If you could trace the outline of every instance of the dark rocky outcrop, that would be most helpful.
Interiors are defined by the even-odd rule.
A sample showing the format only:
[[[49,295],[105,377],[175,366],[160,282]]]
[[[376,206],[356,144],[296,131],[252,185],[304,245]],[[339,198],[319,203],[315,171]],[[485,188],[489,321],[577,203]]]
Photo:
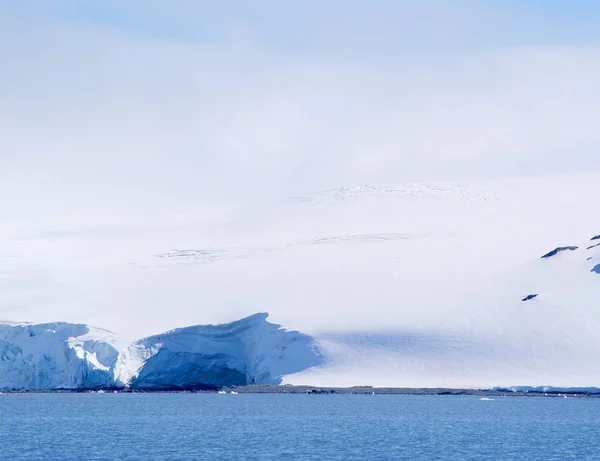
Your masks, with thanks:
[[[539,296],[538,295],[537,293],[533,294],[530,294],[524,297],[521,301],[523,302],[531,300]]]
[[[554,256],[561,252],[566,251],[574,251],[578,249],[578,247],[576,246],[566,246],[564,247],[558,247],[551,251],[541,257],[542,259],[546,259]]]

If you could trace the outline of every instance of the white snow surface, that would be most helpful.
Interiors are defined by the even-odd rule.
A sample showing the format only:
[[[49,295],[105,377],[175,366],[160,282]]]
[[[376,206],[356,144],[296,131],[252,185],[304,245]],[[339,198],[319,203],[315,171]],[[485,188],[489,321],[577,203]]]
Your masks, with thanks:
[[[517,384],[540,388],[547,385],[556,388],[598,388],[600,383],[600,334],[600,312],[596,307],[600,297],[600,246],[590,240],[582,242],[575,251],[562,251],[547,259],[538,258],[491,278],[485,283],[480,282],[467,294],[457,299],[448,301],[444,309],[438,311],[439,326],[419,329],[397,330],[361,331],[316,335],[327,364],[287,377],[286,382],[292,384],[309,383],[317,385],[343,386],[375,383],[380,386],[435,387],[512,387]],[[537,296],[525,301],[528,294]],[[365,377],[357,382],[357,376]]]
[[[590,238],[600,232],[600,217],[592,207],[600,177],[594,173],[537,178],[520,178],[473,183],[351,184],[294,191],[278,199],[258,203],[239,196],[239,207],[231,202],[222,207],[199,202],[197,211],[188,206],[124,214],[82,214],[31,219],[5,217],[0,232],[0,317],[46,324],[58,319],[77,324],[99,325],[116,332],[121,353],[112,373],[122,382],[134,382],[144,363],[157,362],[161,345],[179,354],[175,344],[155,332],[171,330],[187,334],[185,325],[227,324],[258,312],[268,312],[273,322],[306,334],[316,341],[324,363],[305,369],[272,369],[271,377],[283,376],[283,382],[321,385],[440,386],[467,387],[506,386],[598,386],[600,379],[596,364],[599,349],[597,304],[600,294],[600,275],[592,272],[600,248]],[[83,353],[74,332],[63,340],[75,358],[104,373],[106,365],[93,350]],[[580,249],[543,260],[539,257],[558,246],[577,245]],[[227,364],[242,363],[248,355],[228,353]],[[246,368],[236,366],[241,376],[251,377]],[[258,350],[278,347],[264,343]],[[522,303],[528,294],[539,296]]]

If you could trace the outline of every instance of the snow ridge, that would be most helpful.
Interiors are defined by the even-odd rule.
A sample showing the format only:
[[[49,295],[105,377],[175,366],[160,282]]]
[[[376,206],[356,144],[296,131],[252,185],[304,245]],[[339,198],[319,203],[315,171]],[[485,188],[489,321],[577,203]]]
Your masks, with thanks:
[[[360,185],[349,187],[342,187],[318,191],[305,195],[291,198],[292,201],[326,204],[362,199],[385,198],[403,198],[418,199],[439,197],[437,198],[481,202],[493,201],[498,199],[497,195],[493,192],[469,185],[457,184],[427,184],[413,183],[415,184],[385,185]]]
[[[371,233],[367,234],[357,234],[315,237],[311,239],[297,241],[277,246],[242,246],[219,248],[193,249],[172,249],[166,252],[154,255],[160,258],[177,258],[202,262],[213,262],[222,260],[242,258],[249,258],[261,254],[277,251],[281,251],[301,246],[316,245],[349,244],[374,243],[385,243],[394,241],[424,239],[427,235],[417,234],[393,233]]]

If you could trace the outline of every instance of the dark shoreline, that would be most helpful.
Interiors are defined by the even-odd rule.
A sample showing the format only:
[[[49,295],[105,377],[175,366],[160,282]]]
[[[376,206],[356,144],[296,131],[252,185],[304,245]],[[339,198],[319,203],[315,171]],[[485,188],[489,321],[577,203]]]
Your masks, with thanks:
[[[29,390],[2,390],[0,393],[7,394],[88,393],[124,393],[128,394],[139,393],[207,393],[214,394],[220,391],[229,393],[233,391],[239,394],[294,394],[327,395],[347,394],[362,395],[398,395],[429,396],[433,395],[446,396],[508,397],[546,397],[563,398],[567,397],[578,398],[600,398],[600,392],[587,392],[563,390],[550,390],[546,391],[536,390],[486,389],[421,388],[379,388],[368,386],[360,386],[343,388],[336,387],[301,386],[291,385],[249,385],[218,388],[204,388],[142,389],[120,388],[86,389]]]

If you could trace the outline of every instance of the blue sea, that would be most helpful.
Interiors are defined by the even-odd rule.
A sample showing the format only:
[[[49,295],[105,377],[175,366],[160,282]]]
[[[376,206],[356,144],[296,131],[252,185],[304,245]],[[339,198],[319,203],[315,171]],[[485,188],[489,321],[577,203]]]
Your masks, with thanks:
[[[499,397],[486,401],[474,396],[327,395],[257,394],[106,394],[0,394],[0,460],[321,460],[600,460],[600,399]]]

